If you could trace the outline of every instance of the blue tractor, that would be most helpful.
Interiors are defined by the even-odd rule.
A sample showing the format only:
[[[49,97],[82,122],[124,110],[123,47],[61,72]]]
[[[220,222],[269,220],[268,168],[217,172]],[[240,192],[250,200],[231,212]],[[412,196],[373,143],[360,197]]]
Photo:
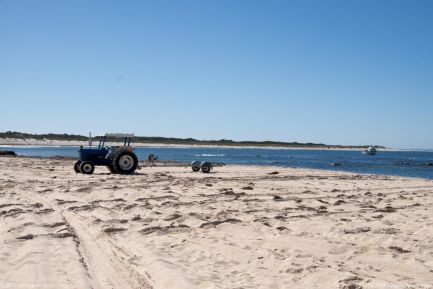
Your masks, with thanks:
[[[134,173],[136,169],[139,169],[138,160],[137,156],[133,151],[135,148],[130,145],[133,134],[106,134],[99,137],[99,145],[93,148],[89,139],[89,147],[85,147],[81,146],[79,150],[79,160],[75,163],[74,167],[75,173],[92,174],[95,166],[105,166],[109,169],[111,173],[126,174],[130,174]],[[105,145],[107,138],[114,139],[112,138],[123,139],[123,146],[107,146]]]

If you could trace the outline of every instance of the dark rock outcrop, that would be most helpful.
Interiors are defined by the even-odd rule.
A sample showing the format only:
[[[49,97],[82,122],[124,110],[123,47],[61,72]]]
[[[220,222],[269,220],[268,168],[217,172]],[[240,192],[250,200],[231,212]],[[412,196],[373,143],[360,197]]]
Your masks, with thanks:
[[[13,151],[0,151],[0,156],[17,156],[17,154]]]

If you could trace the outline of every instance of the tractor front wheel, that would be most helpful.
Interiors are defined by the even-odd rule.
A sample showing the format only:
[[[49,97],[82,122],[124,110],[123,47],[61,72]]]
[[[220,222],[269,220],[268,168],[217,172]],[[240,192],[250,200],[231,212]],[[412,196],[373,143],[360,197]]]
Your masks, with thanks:
[[[93,174],[94,170],[94,166],[91,162],[85,161],[80,164],[80,169],[81,173],[86,174]]]
[[[113,167],[115,171],[121,174],[130,174],[134,173],[138,166],[138,159],[136,155],[132,152],[127,151],[123,151],[114,157],[113,162]]]
[[[74,171],[77,173],[81,173],[80,168],[81,161],[79,159],[74,165]]]

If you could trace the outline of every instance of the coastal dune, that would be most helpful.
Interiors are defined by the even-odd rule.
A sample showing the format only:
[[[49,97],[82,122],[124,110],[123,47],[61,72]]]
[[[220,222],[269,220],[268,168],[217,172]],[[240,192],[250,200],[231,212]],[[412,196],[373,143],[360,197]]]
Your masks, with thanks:
[[[73,161],[0,156],[0,287],[12,284],[24,286],[43,284],[57,288],[151,288],[158,289],[181,288],[220,289],[239,288],[379,288],[391,284],[433,284],[433,214],[431,209],[433,201],[433,181],[418,179],[303,169],[250,166],[229,166],[218,168],[210,174],[194,173],[187,167],[145,167],[133,176],[111,175],[106,168],[97,167],[93,176],[73,173]]]

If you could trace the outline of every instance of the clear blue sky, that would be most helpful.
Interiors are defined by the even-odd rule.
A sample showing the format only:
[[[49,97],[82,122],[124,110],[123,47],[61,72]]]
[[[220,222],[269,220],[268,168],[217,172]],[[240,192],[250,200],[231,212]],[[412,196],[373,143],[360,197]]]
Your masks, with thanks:
[[[32,1],[0,0],[0,131],[12,130],[40,133],[134,132],[138,135],[186,137],[205,139],[266,140],[317,142],[332,144],[379,144],[400,148],[433,148],[433,1],[366,0],[316,1],[303,0],[261,1],[246,0],[170,1],[78,1]]]

